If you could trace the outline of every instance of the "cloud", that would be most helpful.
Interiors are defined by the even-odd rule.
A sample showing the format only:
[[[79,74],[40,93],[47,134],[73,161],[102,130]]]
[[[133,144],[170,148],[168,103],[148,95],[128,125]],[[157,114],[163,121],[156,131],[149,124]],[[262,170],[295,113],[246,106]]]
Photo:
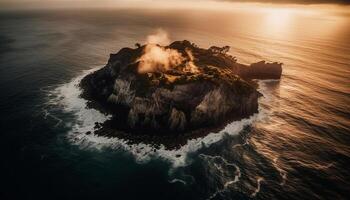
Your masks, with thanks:
[[[199,72],[198,67],[194,63],[194,57],[191,51],[187,49],[185,50],[187,57],[184,57],[180,52],[176,51],[178,50],[162,47],[169,44],[170,40],[166,31],[162,29],[157,29],[155,33],[148,36],[147,35],[146,46],[142,55],[138,60],[139,61],[138,72],[140,73],[157,72],[164,72],[169,70],[173,68],[177,68],[184,63],[183,71],[186,72],[196,73]]]
[[[248,2],[265,3],[276,3],[281,4],[285,3],[296,4],[350,4],[350,0],[215,0],[218,1],[235,2]]]
[[[184,68],[183,69],[184,72],[196,73],[200,72],[199,71],[198,67],[194,64],[194,57],[191,50],[187,49],[185,50],[187,55],[189,59]]]
[[[157,29],[155,33],[147,36],[146,43],[146,47],[145,47],[143,55],[138,59],[139,63],[138,70],[139,73],[145,73],[159,71],[163,72],[182,63],[185,60],[182,55],[178,51],[171,49],[167,49],[158,45],[167,45],[171,42],[166,31],[162,29]]]
[[[177,9],[184,8],[199,9],[203,8],[208,9],[220,8],[225,7],[226,9],[228,5],[224,3],[220,6],[220,2],[239,2],[262,3],[268,3],[279,4],[283,3],[296,4],[335,4],[350,5],[350,0],[97,0],[31,0],[0,0],[0,10],[13,9],[36,9],[59,8],[77,8],[81,9],[82,8],[149,8],[160,9],[164,8],[169,9]]]
[[[139,61],[138,72],[141,73],[155,72],[158,71],[163,72],[168,70],[181,64],[184,60],[183,56],[177,51],[173,49],[167,49],[163,47],[159,46],[155,44],[147,44],[145,48],[144,53],[138,60]]]
[[[157,29],[155,33],[148,36],[147,37],[146,43],[148,44],[152,44],[167,45],[170,43],[170,40],[166,31],[162,29]]]

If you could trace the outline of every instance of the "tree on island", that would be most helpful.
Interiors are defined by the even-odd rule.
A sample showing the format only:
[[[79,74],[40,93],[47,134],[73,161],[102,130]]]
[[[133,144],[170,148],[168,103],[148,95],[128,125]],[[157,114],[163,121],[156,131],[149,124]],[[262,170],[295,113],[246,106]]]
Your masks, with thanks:
[[[135,43],[135,46],[138,48],[142,47],[141,46],[141,44],[139,43]]]
[[[219,47],[215,46],[211,46],[209,49],[210,51],[214,53],[218,53],[225,54],[229,52],[230,48],[230,46]]]
[[[230,50],[230,46],[225,46],[221,48],[221,53],[225,54],[229,52]]]

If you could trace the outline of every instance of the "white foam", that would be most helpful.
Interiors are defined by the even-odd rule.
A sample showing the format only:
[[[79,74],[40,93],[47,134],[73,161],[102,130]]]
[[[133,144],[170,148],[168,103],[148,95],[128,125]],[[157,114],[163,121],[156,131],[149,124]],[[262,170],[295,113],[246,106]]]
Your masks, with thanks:
[[[257,187],[256,188],[250,196],[253,197],[255,197],[260,191],[261,185],[261,181],[263,181],[265,180],[261,177],[257,177]]]
[[[77,122],[74,126],[73,130],[79,132],[85,133],[92,130],[96,122],[102,123],[103,122],[110,118],[110,116],[107,116],[94,109],[88,109],[86,106],[88,102],[84,99],[80,98],[81,91],[78,85],[83,77],[88,74],[98,69],[99,68],[95,68],[91,70],[84,71],[83,74],[75,78],[70,82],[66,84],[61,85],[55,89],[51,95],[55,98],[50,100],[51,102],[60,106],[64,109],[65,112],[73,113],[76,117],[76,122]]]
[[[209,200],[214,198],[219,194],[221,194],[228,190],[230,186],[238,182],[241,176],[241,171],[239,167],[234,163],[231,163],[229,162],[224,158],[220,156],[214,156],[203,154],[198,155],[205,160],[208,161],[208,165],[214,165],[217,170],[217,172],[221,174],[222,179],[223,187],[217,190],[206,199]],[[233,177],[225,175],[225,171],[232,171],[227,169],[223,170],[222,168],[223,166],[227,166],[234,167],[236,170],[233,181],[231,178]],[[222,163],[216,163],[216,161],[222,161]]]
[[[211,133],[204,137],[190,140],[180,148],[175,150],[167,150],[163,145],[158,149],[156,149],[150,145],[141,143],[139,144],[128,144],[128,141],[122,139],[105,137],[92,134],[87,135],[86,132],[91,131],[93,133],[95,122],[101,123],[109,119],[111,116],[105,115],[94,109],[89,109],[86,107],[87,101],[79,97],[81,91],[78,86],[79,83],[84,76],[98,69],[98,67],[84,72],[79,76],[75,78],[70,82],[59,86],[50,94],[51,102],[58,105],[62,106],[65,112],[73,113],[76,121],[73,123],[72,130],[68,133],[67,138],[74,144],[78,145],[82,148],[88,148],[101,149],[105,147],[123,150],[130,152],[135,158],[137,162],[146,162],[154,158],[159,158],[172,162],[173,167],[184,166],[187,164],[187,155],[192,152],[195,152],[204,146],[208,146],[221,140],[225,134],[234,135],[238,134],[244,127],[251,124],[255,121],[260,120],[264,117],[265,112],[260,108],[259,113],[254,115],[249,118],[238,121],[235,121],[229,124],[222,130],[218,133]],[[70,121],[65,123],[69,126]]]
[[[174,178],[176,179],[172,179],[172,180],[168,182],[171,183],[177,183],[178,182],[184,184],[182,185],[187,185],[186,181],[183,181],[185,180]]]

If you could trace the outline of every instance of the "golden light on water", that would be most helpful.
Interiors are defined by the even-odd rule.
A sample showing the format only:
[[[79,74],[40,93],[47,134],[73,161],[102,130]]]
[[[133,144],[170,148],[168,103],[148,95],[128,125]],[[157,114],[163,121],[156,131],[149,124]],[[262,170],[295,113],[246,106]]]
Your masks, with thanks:
[[[287,24],[291,17],[291,10],[287,9],[269,9],[267,11],[265,19],[267,23],[271,26],[273,26],[270,28],[276,28],[284,26],[286,24]]]
[[[257,17],[261,17],[261,19],[255,20],[261,22],[255,27],[260,30],[260,35],[264,35],[270,39],[302,40],[308,37],[314,37],[316,32],[317,37],[327,37],[330,35],[334,35],[344,32],[346,28],[347,19],[346,17],[349,13],[344,8],[336,7],[330,5],[326,6],[293,6],[289,7],[285,6],[263,5],[256,5],[254,8]],[[321,18],[321,21],[317,20]]]

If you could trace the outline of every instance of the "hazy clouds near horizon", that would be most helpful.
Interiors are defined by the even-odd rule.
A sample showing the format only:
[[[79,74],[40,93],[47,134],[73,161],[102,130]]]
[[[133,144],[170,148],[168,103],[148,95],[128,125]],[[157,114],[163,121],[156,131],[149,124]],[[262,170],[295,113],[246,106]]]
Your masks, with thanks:
[[[350,0],[219,0],[221,1],[238,2],[253,2],[270,3],[284,3],[301,4],[350,4]]]
[[[263,3],[284,4],[288,3],[295,4],[337,4],[350,5],[350,0],[0,0],[0,9],[13,8],[43,8],[47,7],[54,8],[58,8],[62,7],[69,8],[99,7],[144,7],[142,6],[151,7],[155,7],[159,6],[162,7],[166,6],[171,7],[184,6],[186,7],[194,5],[200,2],[200,5],[204,5],[204,2],[210,3],[217,2],[232,2],[237,3],[241,2],[250,3]]]
[[[303,4],[312,4],[325,3],[346,4],[350,4],[350,0],[211,0],[213,1],[217,1],[238,2],[251,2],[272,3],[284,3]],[[0,0],[1,3],[38,3],[36,2],[45,3],[62,2],[66,3],[81,2],[81,3],[92,2],[96,3],[99,2],[103,3],[104,2],[128,2],[125,0]],[[161,1],[159,0],[127,0],[130,2],[137,2],[148,1],[152,2]],[[202,0],[188,0],[193,2],[204,1]],[[175,0],[161,0],[162,2],[166,2],[166,1],[170,2]]]

